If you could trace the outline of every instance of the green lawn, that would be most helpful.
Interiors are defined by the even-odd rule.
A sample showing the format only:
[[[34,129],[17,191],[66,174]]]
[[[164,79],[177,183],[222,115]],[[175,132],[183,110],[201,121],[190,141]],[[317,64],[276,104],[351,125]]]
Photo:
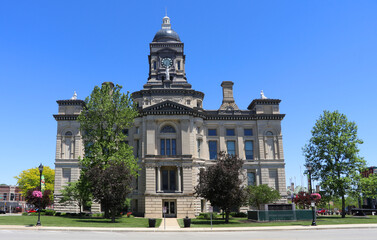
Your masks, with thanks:
[[[70,227],[123,227],[125,228],[130,227],[134,228],[143,227],[148,227],[148,218],[126,218],[128,217],[117,218],[115,223],[111,223],[111,219],[95,218],[84,217],[60,216],[41,216],[41,222],[42,226]],[[32,226],[36,224],[38,217],[36,216],[0,216],[0,225],[19,225]],[[156,227],[159,227],[161,223],[161,219],[156,219]]]
[[[225,224],[223,219],[218,218],[213,220],[213,227],[252,227],[275,226],[306,226],[311,225],[312,221],[288,221],[286,222],[282,221],[261,223],[249,221],[245,218],[231,218],[229,223]],[[377,216],[369,216],[366,218],[359,218],[350,216],[346,216],[346,218],[342,219],[341,216],[319,216],[316,221],[317,225],[322,225],[345,224],[356,224],[373,223],[377,223]],[[210,220],[202,219],[191,219],[191,227],[195,228],[199,228],[203,227],[204,228],[211,227]],[[184,227],[182,219],[178,219],[178,224],[179,222],[180,227]]]

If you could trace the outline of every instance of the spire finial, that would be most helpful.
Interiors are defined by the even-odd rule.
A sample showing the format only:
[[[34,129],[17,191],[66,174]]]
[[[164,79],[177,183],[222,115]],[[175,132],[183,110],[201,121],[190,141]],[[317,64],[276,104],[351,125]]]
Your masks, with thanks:
[[[73,100],[77,100],[77,94],[75,90],[74,93],[71,99]]]
[[[167,7],[165,7],[165,16],[167,16]]]
[[[263,90],[262,89],[260,95],[261,93],[261,99],[267,99],[267,98],[264,94]]]

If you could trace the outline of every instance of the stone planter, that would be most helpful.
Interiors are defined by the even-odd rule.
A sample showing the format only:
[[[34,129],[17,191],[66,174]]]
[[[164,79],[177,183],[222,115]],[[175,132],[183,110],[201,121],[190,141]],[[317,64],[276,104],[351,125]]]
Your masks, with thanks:
[[[154,228],[155,228],[156,223],[156,219],[152,218],[147,219],[149,220],[149,227]]]

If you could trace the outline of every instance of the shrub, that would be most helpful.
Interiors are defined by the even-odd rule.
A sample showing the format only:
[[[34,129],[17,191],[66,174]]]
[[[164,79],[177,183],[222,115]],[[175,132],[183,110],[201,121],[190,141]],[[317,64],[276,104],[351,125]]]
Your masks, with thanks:
[[[52,216],[54,216],[56,212],[53,210],[45,210],[45,215]]]
[[[57,212],[56,211],[55,216],[61,216],[61,212]]]
[[[28,216],[28,213],[27,212],[23,212],[22,215],[23,216]]]
[[[208,220],[211,219],[211,213],[207,212],[203,213],[204,212],[200,213],[198,217],[196,218],[200,219],[204,219]],[[218,214],[215,212],[213,212],[212,215],[212,219],[213,219],[217,218]]]
[[[232,212],[229,214],[233,217],[243,218],[247,217],[247,213],[241,212]]]

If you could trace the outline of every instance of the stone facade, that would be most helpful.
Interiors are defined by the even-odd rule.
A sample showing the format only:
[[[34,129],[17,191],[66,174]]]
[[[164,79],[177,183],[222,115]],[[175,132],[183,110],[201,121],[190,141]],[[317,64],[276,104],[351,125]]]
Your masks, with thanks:
[[[240,110],[233,99],[233,82],[227,80],[221,84],[223,91],[223,102],[218,110],[203,110],[204,93],[192,89],[186,78],[185,65],[184,45],[180,40],[178,34],[171,29],[169,17],[164,17],[161,30],[157,32],[150,47],[148,80],[143,89],[132,94],[133,100],[139,104],[139,114],[132,128],[128,129],[128,144],[132,146],[141,168],[131,196],[133,212],[149,217],[161,218],[164,207],[166,207],[166,216],[182,218],[186,216],[193,217],[201,212],[206,212],[210,204],[194,196],[194,188],[197,184],[199,170],[215,163],[218,152],[225,151],[230,154],[235,154],[245,160],[244,172],[247,177],[245,184],[266,184],[279,190],[282,196],[282,202],[286,201],[285,176],[285,168],[281,127],[281,121],[285,115],[280,113],[279,106],[280,100],[267,98],[262,94],[261,98],[253,100],[246,110]],[[59,191],[66,182],[77,180],[79,171],[76,158],[82,155],[82,143],[76,119],[83,105],[80,99],[59,101],[59,114],[54,116],[58,123],[56,162],[56,179],[55,194],[59,199]],[[54,202],[58,210],[69,209]]]

